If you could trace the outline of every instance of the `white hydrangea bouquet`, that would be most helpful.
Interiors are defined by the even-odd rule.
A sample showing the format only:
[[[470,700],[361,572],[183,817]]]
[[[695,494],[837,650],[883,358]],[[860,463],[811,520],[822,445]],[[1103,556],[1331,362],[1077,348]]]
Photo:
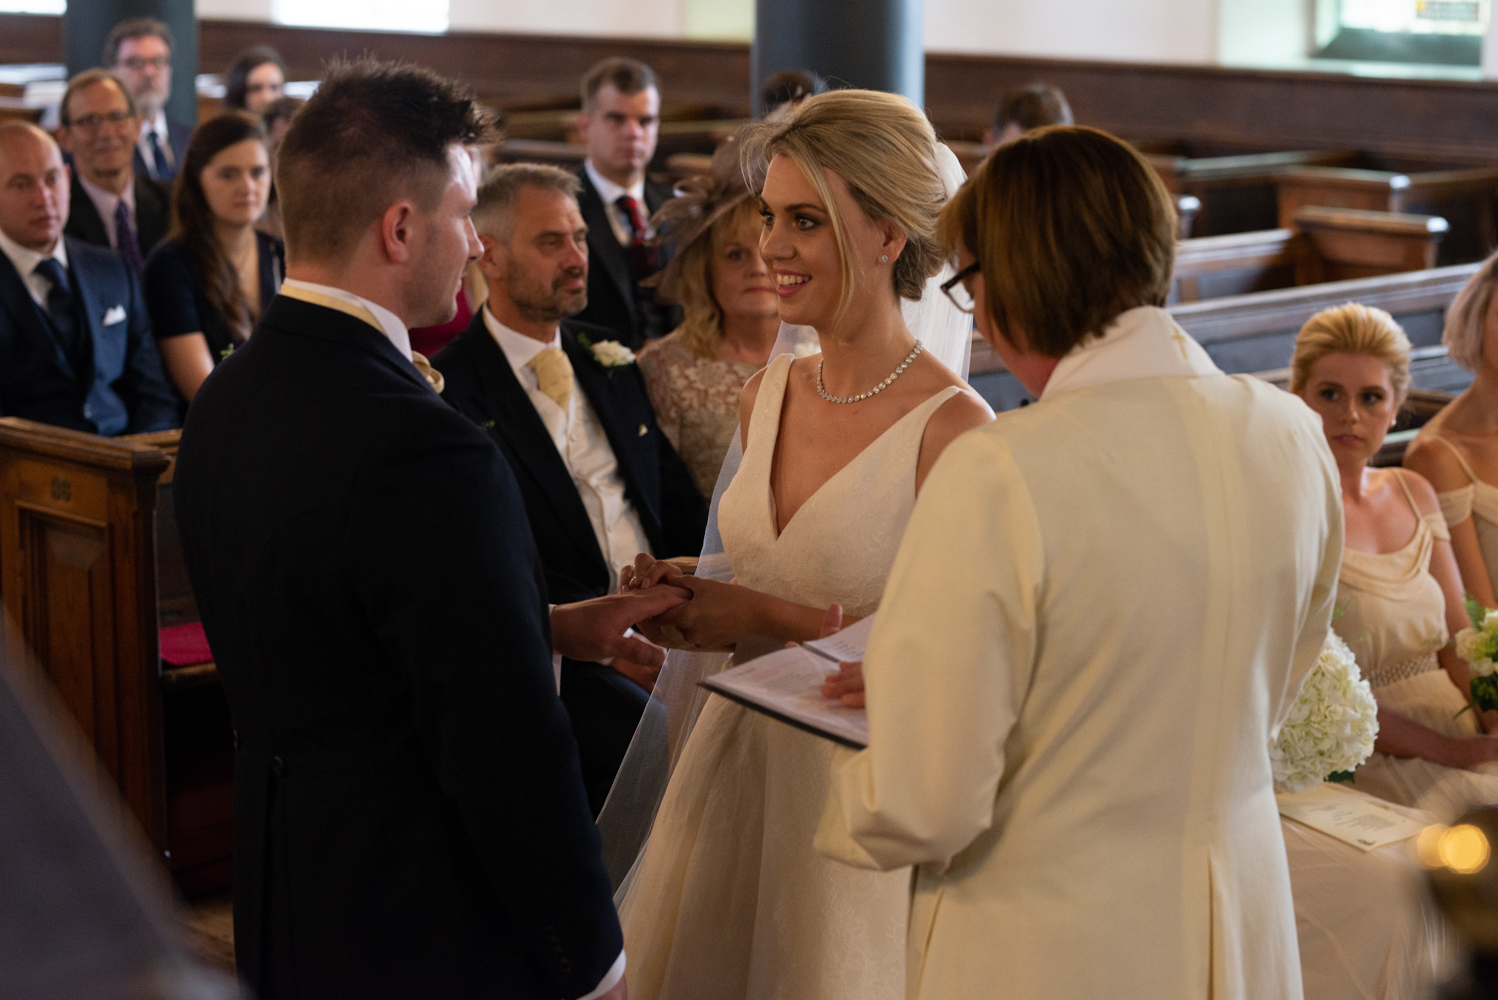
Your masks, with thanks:
[[[1469,665],[1471,699],[1482,710],[1498,709],[1498,655],[1498,610],[1485,609],[1469,596],[1466,601],[1466,610],[1472,625],[1459,631],[1455,640],[1456,654]]]
[[[1296,792],[1311,790],[1325,780],[1350,780],[1350,773],[1371,755],[1378,730],[1377,707],[1369,684],[1362,677],[1353,654],[1341,637],[1329,631],[1316,665],[1312,668],[1290,713],[1270,751],[1274,779],[1278,790]]]

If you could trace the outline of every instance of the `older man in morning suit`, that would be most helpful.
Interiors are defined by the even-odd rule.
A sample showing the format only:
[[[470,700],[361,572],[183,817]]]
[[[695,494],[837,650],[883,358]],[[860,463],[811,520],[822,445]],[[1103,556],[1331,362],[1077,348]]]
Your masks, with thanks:
[[[44,131],[25,122],[0,124],[0,313],[0,413],[105,436],[168,429],[176,425],[177,403],[164,377],[138,284],[115,254],[62,235],[69,212],[68,172],[56,143]]]
[[[554,600],[581,600],[617,591],[619,571],[643,551],[666,557],[699,553],[708,513],[684,463],[658,429],[639,368],[602,353],[615,334],[571,319],[585,304],[589,271],[588,232],[577,209],[577,178],[553,167],[514,163],[497,169],[480,190],[473,218],[485,251],[479,262],[490,288],[489,301],[462,334],[432,361],[445,378],[444,397],[488,431],[514,467]],[[585,784],[595,814],[602,807],[645,706],[655,675],[642,665],[619,659],[610,664],[568,660],[561,664],[560,691],[578,741]]]
[[[493,119],[464,88],[416,66],[336,61],[283,140],[277,166],[287,244],[287,278],[249,341],[218,367],[195,398],[179,449],[175,486],[183,552],[236,725],[234,928],[239,971],[262,998],[499,997],[533,1000],[623,998],[623,943],[551,661],[553,651],[587,660],[619,655],[660,663],[660,651],[624,632],[654,610],[622,594],[551,609],[516,481],[499,449],[478,427],[443,401],[410,352],[408,328],[450,320],[461,274],[480,249],[469,218],[475,181],[464,145],[490,140]]]
[[[581,185],[578,201],[588,232],[590,259],[586,307],[576,319],[614,331],[616,338],[636,350],[647,340],[670,333],[681,321],[680,308],[658,302],[652,290],[639,284],[665,264],[658,249],[646,245],[653,233],[647,220],[674,194],[671,186],[648,180],[645,171],[656,149],[661,95],[651,67],[630,59],[614,58],[597,63],[582,79],[582,109],[576,123],[588,155],[577,175]]]

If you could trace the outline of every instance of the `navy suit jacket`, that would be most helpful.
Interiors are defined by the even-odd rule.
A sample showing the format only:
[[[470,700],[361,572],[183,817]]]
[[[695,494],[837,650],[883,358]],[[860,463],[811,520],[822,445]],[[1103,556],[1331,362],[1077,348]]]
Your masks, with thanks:
[[[653,289],[640,286],[639,282],[650,275],[637,273],[627,249],[621,246],[614,234],[606,208],[584,165],[577,172],[581,185],[578,201],[580,211],[588,228],[589,265],[587,306],[574,319],[610,330],[608,339],[614,339],[637,351],[647,340],[669,334],[681,321],[680,307],[658,303]],[[675,194],[670,186],[647,180],[645,184],[646,215],[652,215]]]
[[[77,372],[54,336],[46,316],[31,297],[10,258],[0,253],[0,415],[15,416],[105,436],[161,430],[177,426],[177,398],[165,379],[138,282],[116,254],[65,236],[70,275],[80,307],[78,317],[86,322],[91,346],[87,369]]]
[[[134,174],[137,240],[144,260],[169,231],[171,219],[170,194],[166,187],[153,180],[142,170]],[[110,250],[108,233],[95,205],[82,186],[75,167],[71,187],[71,208],[64,232],[71,237]]]
[[[157,180],[164,184],[170,184],[182,166],[194,127],[167,116],[168,142],[172,155],[172,163],[169,167],[169,173]],[[137,145],[134,157],[134,169],[137,175],[149,177],[150,173]]]
[[[497,342],[486,328],[482,309],[464,332],[431,360],[445,379],[444,399],[484,428],[503,451],[517,476],[553,599],[561,603],[582,600],[608,593],[613,571],[605,560],[577,487],[541,419]],[[663,557],[699,554],[708,511],[686,467],[658,427],[638,366],[615,369],[611,376],[576,339],[581,333],[595,342],[611,339],[611,332],[569,320],[561,325],[561,343],[573,367],[575,381],[597,414],[617,460],[628,499],[639,516],[654,556]]]
[[[227,694],[235,725],[234,927],[239,972],[263,998],[496,997],[536,1000],[579,997],[593,990],[620,954],[622,938],[581,778],[575,743],[553,679],[546,591],[518,489],[504,456],[478,427],[446,404],[379,330],[341,312],[277,295],[250,340],[217,366],[194,400],[180,444],[174,486],[181,543],[203,625]]]

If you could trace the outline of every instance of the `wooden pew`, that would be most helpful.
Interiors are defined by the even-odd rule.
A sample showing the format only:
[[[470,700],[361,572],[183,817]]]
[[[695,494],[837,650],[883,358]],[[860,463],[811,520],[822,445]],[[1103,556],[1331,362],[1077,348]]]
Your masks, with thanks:
[[[1311,150],[1205,157],[1191,157],[1148,153],[1144,154],[1172,194],[1196,196],[1202,204],[1190,234],[1198,237],[1285,228],[1287,224],[1277,221],[1276,183],[1279,176],[1289,168],[1307,165],[1341,166],[1357,162],[1359,153],[1343,150]]]
[[[196,621],[197,615],[177,541],[170,479],[178,431],[135,438],[105,438],[12,418],[0,418],[0,591],[6,613],[6,649],[45,672],[96,753],[102,770],[119,786],[125,804],[189,896],[221,891],[230,885],[232,845],[232,729],[227,704],[211,663],[165,668],[159,656],[159,628]]]
[[[1278,180],[1278,225],[1285,226],[1302,207],[1309,205],[1379,211],[1435,215],[1447,219],[1450,229],[1442,244],[1438,263],[1445,265],[1481,260],[1498,247],[1498,225],[1495,221],[1495,199],[1498,195],[1498,167],[1409,173],[1309,166],[1287,169]]]
[[[1287,366],[1298,330],[1312,315],[1324,309],[1353,300],[1389,311],[1402,326],[1415,348],[1411,369],[1413,388],[1451,393],[1461,392],[1473,378],[1448,358],[1440,344],[1446,308],[1480,265],[1468,264],[1361,279],[1318,284],[1187,303],[1169,307],[1176,321],[1204,346],[1222,370],[1231,373],[1259,373]],[[997,409],[1010,409],[1030,402],[1028,393],[1006,369],[987,343],[974,335],[969,382]]]
[[[1170,302],[1174,304],[1287,287],[1431,268],[1436,264],[1438,246],[1447,227],[1443,218],[1307,206],[1296,212],[1291,228],[1182,240],[1178,246]]]

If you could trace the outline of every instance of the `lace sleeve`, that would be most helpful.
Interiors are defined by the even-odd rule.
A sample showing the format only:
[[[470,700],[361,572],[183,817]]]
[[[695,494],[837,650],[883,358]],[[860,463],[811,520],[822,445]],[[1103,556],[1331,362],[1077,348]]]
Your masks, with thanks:
[[[637,360],[646,384],[647,393],[656,416],[657,424],[674,449],[680,450],[681,392],[673,386],[672,367],[665,351],[660,349],[646,349]]]
[[[1475,491],[1475,487],[1469,483],[1468,485],[1452,491],[1438,493],[1437,497],[1446,526],[1453,526],[1466,520],[1471,516]]]

